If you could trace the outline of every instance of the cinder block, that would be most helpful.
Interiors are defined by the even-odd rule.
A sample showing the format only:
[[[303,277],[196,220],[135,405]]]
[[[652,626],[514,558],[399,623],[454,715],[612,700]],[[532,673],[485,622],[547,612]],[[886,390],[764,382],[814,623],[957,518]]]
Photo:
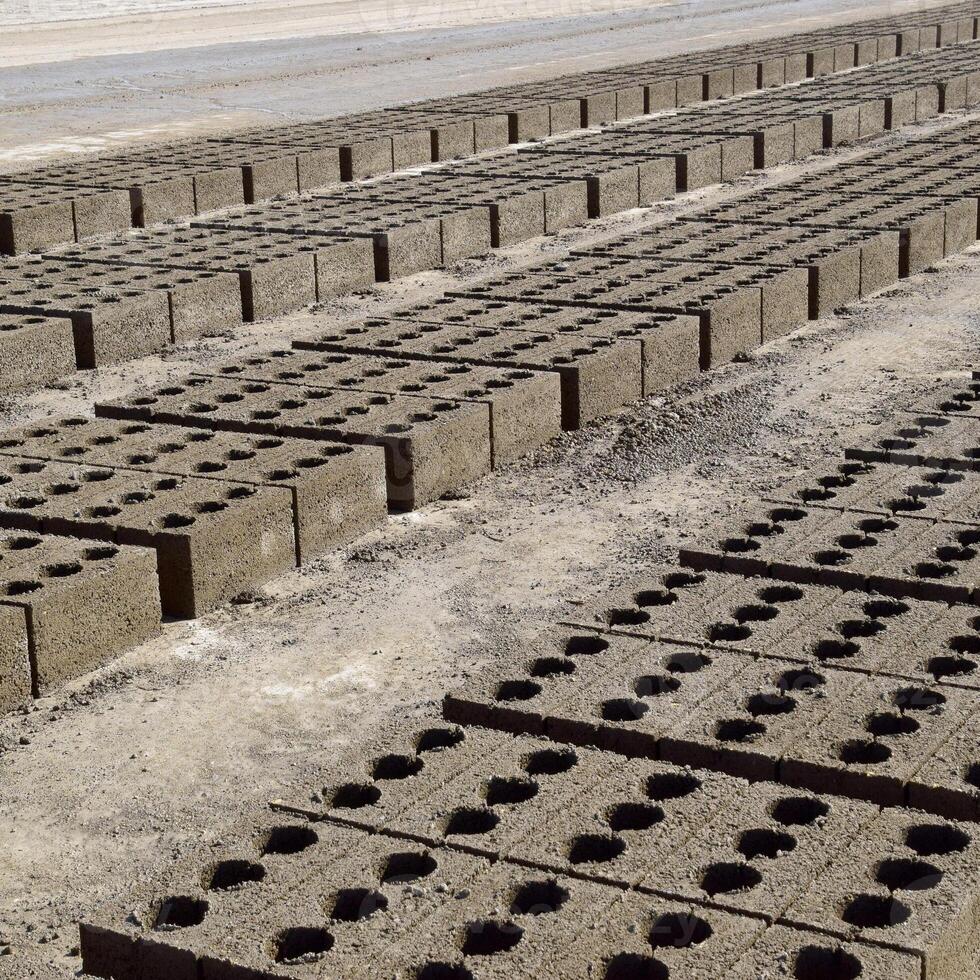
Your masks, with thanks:
[[[956,379],[941,386],[933,400],[928,400],[916,407],[918,411],[931,412],[972,420],[980,417],[980,379],[975,378],[971,380]]]
[[[808,66],[808,57],[805,53],[799,52],[791,52],[786,55],[785,60],[785,85],[793,84],[804,81],[807,76]]]
[[[602,922],[565,951],[564,962],[569,977],[604,977],[610,980],[624,980],[628,977],[689,976],[703,978],[731,976],[735,962],[766,935],[763,921],[683,901],[625,892],[621,901],[604,915]],[[778,958],[778,952],[756,973],[743,975],[756,980]],[[875,980],[884,980],[884,975],[875,975]]]
[[[559,334],[495,329],[375,318],[364,324],[320,336],[312,343],[319,349],[392,356],[402,358],[484,365],[492,367],[557,373],[561,380],[561,417],[563,429],[575,429],[596,417],[614,412],[627,403],[642,397],[642,350],[639,342],[631,338],[615,339],[603,336],[565,337]]]
[[[730,66],[706,71],[702,77],[702,101],[708,101],[732,97],[734,93],[734,70]]]
[[[882,423],[861,445],[846,449],[848,459],[890,462],[913,466],[936,467],[947,470],[980,471],[980,432],[969,419],[930,414],[903,413],[893,422]]]
[[[170,316],[166,293],[162,291],[143,292],[123,289],[105,292],[93,287],[37,287],[24,282],[8,280],[4,285],[4,295],[0,305],[1,312],[69,319],[72,323],[76,362],[82,370],[137,357],[160,350],[170,342]]]
[[[572,98],[553,100],[549,102],[549,120],[550,134],[555,135],[579,129],[582,125],[582,110],[580,100]]]
[[[808,665],[810,669],[819,671],[824,664],[879,675],[890,675],[924,686],[939,683],[953,683],[946,671],[969,669],[952,655],[952,649],[937,643],[934,637],[940,633],[950,637],[961,628],[965,607],[953,607],[909,598],[901,600],[857,590],[838,594],[835,602],[820,609],[812,619],[802,622],[770,651],[776,656]],[[960,686],[970,686],[968,674],[959,674],[956,679]],[[925,653],[935,643],[934,656]]]
[[[426,175],[425,184],[416,190],[417,196],[457,203],[473,203],[487,208],[490,222],[490,246],[494,248],[507,247],[545,234],[545,194],[553,182],[545,180],[539,182],[519,176],[497,180],[489,178],[470,178],[458,173],[452,173],[435,180],[432,175]]]
[[[288,149],[243,138],[243,139],[219,139],[206,141],[214,148],[213,153],[215,161],[224,166],[232,165],[240,167],[245,204],[259,203],[281,195],[296,194],[299,190],[298,164],[295,152]]]
[[[638,117],[646,114],[645,101],[645,90],[643,86],[638,85],[619,88],[615,91],[616,101],[616,119],[620,121]]]
[[[941,20],[937,26],[937,36],[936,47],[946,47],[957,43],[958,39],[958,23],[955,19]]]
[[[823,149],[823,117],[818,115],[794,119],[794,159],[800,159],[818,152]]]
[[[453,122],[447,120],[431,127],[430,132],[431,157],[432,161],[444,161],[461,158],[473,155],[475,148],[474,124],[472,120]]]
[[[33,251],[55,245],[75,241],[75,236],[71,197],[64,191],[52,193],[49,189],[8,183],[2,185],[3,201],[0,212],[0,252],[10,255]]]
[[[756,66],[756,76],[754,88],[759,89],[777,88],[786,84],[786,58],[781,55],[761,59]]]
[[[377,138],[356,140],[340,147],[340,172],[342,181],[353,181],[381,175],[392,172],[394,167],[393,148],[390,137],[379,137]]]
[[[704,285],[692,286],[684,278],[689,270],[683,266],[664,263],[659,273],[655,274],[651,264],[642,271],[641,278],[647,287],[617,284],[616,280],[584,279],[576,273],[505,276],[494,286],[469,289],[464,295],[480,299],[501,299],[517,302],[599,308],[678,313],[698,316],[701,323],[701,367],[705,369],[728,360],[740,351],[748,350],[757,345],[761,336],[762,291],[754,275],[745,276],[746,282],[711,282],[708,267],[699,268]]]
[[[70,318],[50,316],[11,313],[0,316],[0,392],[6,394],[45,384],[74,372],[76,365],[72,324]]]
[[[424,397],[424,405],[435,397],[482,404],[488,407],[492,465],[503,465],[526,454],[559,434],[561,417],[560,378],[550,373],[489,367],[470,364],[454,364],[435,367],[428,361],[400,359],[390,354],[364,355],[335,352],[317,353],[307,350],[281,350],[262,355],[228,361],[200,374],[264,381],[272,381],[304,386],[321,386]]]
[[[250,321],[288,312],[316,302],[318,264],[324,265],[326,283],[332,282],[334,263],[339,261],[340,277],[343,282],[349,239],[316,243],[299,242],[291,235],[268,233],[245,235],[236,229],[202,227],[144,232],[116,242],[93,243],[64,253],[67,258],[110,265],[153,266],[171,270],[191,269],[233,273],[239,277],[243,319]],[[342,243],[344,249],[338,254],[334,248]]]
[[[510,143],[522,143],[542,139],[550,135],[550,113],[547,105],[531,105],[517,109],[508,112],[508,139]]]
[[[485,674],[444,697],[443,712],[447,720],[519,733],[542,735],[560,742],[594,747],[631,757],[658,758],[671,735],[702,715],[704,705],[752,666],[752,658],[732,651],[707,651],[681,645],[565,628],[554,639],[540,638],[540,649],[533,647],[505,674]]]
[[[160,421],[172,424],[354,444],[380,445],[385,447],[389,505],[408,509],[425,504],[486,474],[490,468],[490,444],[487,406],[434,399],[422,406],[420,398],[369,394],[351,391],[191,377],[182,385],[167,386],[96,407],[100,417]]]
[[[896,54],[902,56],[914,53],[920,50],[920,32],[918,28],[908,28],[900,30],[896,36],[897,42],[897,47]]]
[[[856,63],[856,48],[854,42],[850,41],[834,45],[833,50],[833,72],[840,72],[854,68]]]
[[[823,723],[838,702],[865,683],[864,676],[854,672],[823,668],[818,671],[792,663],[766,659],[751,663],[730,680],[730,684],[701,703],[698,710],[675,722],[659,741],[659,758],[678,764],[711,769],[754,780],[781,780],[782,767]],[[726,655],[720,652],[714,657],[715,663]]]
[[[760,337],[763,342],[794,329],[806,320],[807,273],[804,269],[788,268],[716,265],[664,262],[651,259],[612,256],[608,257],[588,256],[544,267],[541,271],[549,289],[561,297],[565,295],[564,282],[574,276],[581,277],[583,300],[610,292],[604,289],[590,290],[589,275],[594,277],[593,283],[611,283],[613,296],[623,287],[633,282],[682,284],[697,276],[708,288],[717,288],[725,295],[736,295],[745,290],[759,290]],[[553,279],[557,276],[563,277],[555,289]]]
[[[662,125],[655,119],[647,123],[638,123],[628,128],[610,130],[577,139],[565,145],[556,144],[545,152],[557,156],[572,152],[577,155],[598,154],[605,157],[616,156],[637,161],[662,158],[672,159],[676,169],[675,184],[677,191],[688,191],[722,181],[723,169],[723,148],[729,144],[729,152],[724,162],[726,173],[734,175],[743,167],[751,168],[752,162],[751,138],[748,143],[738,138],[683,134],[641,130],[641,126],[658,127]]]
[[[733,67],[733,94],[744,94],[755,91],[760,88],[759,79],[761,66],[757,61],[736,63]]]
[[[940,32],[938,24],[928,24],[926,25],[920,25],[918,33],[919,37],[919,50],[925,50],[940,47]]]
[[[347,543],[385,520],[387,499],[383,451],[379,447],[353,446],[268,437],[244,437],[240,434],[159,424],[154,425],[81,417],[73,417],[7,431],[0,447],[2,453],[134,470],[288,489],[292,498],[298,563]]]
[[[860,110],[858,105],[849,105],[824,113],[824,148],[831,148],[858,140],[860,136]]]
[[[833,73],[834,69],[834,47],[820,47],[807,52],[806,57],[806,77],[814,78]]]
[[[560,335],[571,340],[576,337],[631,340],[641,344],[643,394],[647,395],[697,375],[699,368],[699,322],[696,317],[666,313],[632,314],[622,311],[600,310],[578,310],[568,307],[541,307],[503,302],[493,303],[443,297],[435,302],[397,310],[399,319],[422,323],[465,324],[507,332],[512,330],[540,334]],[[382,347],[366,339],[367,331],[356,325],[324,333],[308,341],[299,341],[295,346],[308,349],[330,349],[336,345],[382,353]],[[384,346],[384,350],[394,352],[399,348]]]
[[[335,206],[331,201],[321,209],[315,200],[269,205],[265,212],[243,212],[197,222],[200,228],[219,228],[227,232],[250,232],[272,233],[281,238],[291,236],[309,239],[318,236],[331,237],[368,237],[373,243],[375,273],[380,282],[442,265],[441,225],[438,218],[427,217],[420,220],[404,220],[394,217],[376,231],[362,230],[366,221],[356,221],[353,207],[338,198]],[[309,262],[313,259],[310,255],[302,257]],[[323,211],[323,219],[318,214],[318,210]]]
[[[965,108],[967,103],[967,75],[956,75],[938,83],[937,87],[939,98],[939,113],[946,113]]]
[[[582,625],[610,632],[710,646],[752,654],[769,654],[798,644],[800,633],[815,623],[824,623],[833,613],[831,607],[842,602],[839,591],[821,586],[798,587],[779,580],[757,576],[746,578],[735,574],[655,568],[649,574],[607,594],[597,607],[584,609],[570,619]]]
[[[18,561],[0,566],[0,602],[24,611],[29,640],[33,694],[41,696],[154,635],[159,630],[161,610],[156,577],[156,555],[151,549],[95,544],[68,538],[43,538],[31,549],[17,553]]]
[[[752,574],[769,574],[802,584],[815,583],[846,589],[875,590],[891,597],[975,603],[978,571],[968,543],[977,533],[973,526],[952,523],[930,524],[922,520],[871,515],[845,514],[836,516],[833,511],[789,505],[772,505],[742,523],[730,535],[723,534],[715,548],[682,549],[681,562],[697,569],[717,569]]]
[[[692,74],[688,75],[679,75],[676,79],[676,105],[680,107],[703,101],[704,79],[702,74]]]
[[[201,270],[161,271],[155,268],[66,261],[55,257],[32,257],[8,261],[0,272],[40,288],[92,287],[108,293],[123,290],[151,293],[162,291],[166,294],[171,324],[171,340],[178,343],[210,333],[217,333],[240,326],[242,320],[239,284],[236,277],[231,274]]]
[[[908,802],[911,807],[928,810],[948,818],[976,822],[980,813],[980,790],[977,786],[977,754],[978,718],[973,716],[939,748],[911,781],[908,788]]]
[[[194,174],[194,213],[198,215],[228,207],[235,207],[244,203],[244,190],[240,174],[237,168],[216,166]]]
[[[836,796],[797,795],[781,787],[761,782],[711,819],[681,848],[652,862],[639,887],[662,894],[671,893],[732,912],[748,914],[772,924],[803,894],[827,865],[840,857],[854,838],[877,817],[878,807]]]
[[[108,234],[131,228],[132,217],[129,191],[123,187],[100,187],[97,180],[90,187],[85,172],[76,176],[81,185],[67,181],[72,173],[62,176],[60,172],[44,170],[11,177],[1,186],[8,211],[0,211],[0,248],[10,254],[80,241],[92,236]]]
[[[772,498],[778,501],[850,511],[922,518],[931,521],[958,521],[971,524],[980,522],[980,481],[969,473],[884,462],[850,461],[829,467],[822,467],[784,484],[773,492]]]
[[[823,193],[800,191],[773,192],[741,199],[736,207],[724,207],[701,213],[708,220],[745,220],[779,224],[807,224],[846,228],[860,227],[897,231],[900,235],[899,274],[903,277],[919,272],[941,260],[945,242],[946,208],[941,201],[915,200],[883,195],[874,198],[859,194],[850,199],[841,196],[842,191]]]
[[[916,118],[916,89],[910,89],[887,96],[884,101],[885,106],[884,127],[891,132],[904,128],[914,122]]]
[[[194,191],[192,177],[186,176],[144,182],[130,188],[129,192],[132,215],[132,223],[134,227],[148,227],[154,224],[178,218],[184,218],[194,213]]]
[[[644,86],[644,114],[654,114],[675,108],[678,104],[677,79],[663,79],[647,82]]]
[[[617,91],[610,90],[605,92],[597,92],[591,95],[585,96],[580,99],[581,116],[581,128],[585,128],[607,124],[613,122],[617,119]]]
[[[799,744],[793,746],[782,761],[779,779],[788,784],[819,792],[832,792],[887,805],[901,805],[905,800],[907,783],[920,773],[929,771],[929,758],[974,714],[978,705],[977,691],[958,691],[950,687],[920,685],[893,678],[868,678],[862,685],[846,694],[829,716]],[[931,809],[927,795],[922,793],[918,805]]]
[[[33,460],[24,466],[14,457],[5,457],[2,464],[9,479],[0,508],[0,520],[4,525],[156,549],[162,611],[168,614],[194,617],[295,565],[295,544],[289,491],[149,475],[142,479],[130,472],[99,468],[78,469],[67,464]]]
[[[789,976],[806,979],[850,975],[868,980],[921,980],[921,964],[916,956],[899,950],[846,940],[796,928],[777,926],[769,929],[728,972],[732,980],[756,980],[778,962]]]
[[[72,205],[76,240],[80,242],[92,237],[110,234],[128,229],[133,221],[127,191],[114,189],[94,189],[72,191]]]
[[[916,957],[921,977],[968,977],[973,969],[972,960],[976,939],[977,863],[974,825],[945,822],[913,810],[884,809],[868,832],[814,881],[808,893],[787,912],[786,924],[820,929],[830,935],[897,949]]]

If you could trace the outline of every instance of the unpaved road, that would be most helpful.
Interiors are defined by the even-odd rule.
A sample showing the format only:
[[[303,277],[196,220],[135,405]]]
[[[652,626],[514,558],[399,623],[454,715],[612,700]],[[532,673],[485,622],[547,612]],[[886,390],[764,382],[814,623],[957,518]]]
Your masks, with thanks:
[[[250,125],[303,120],[613,65],[879,15],[930,8],[943,0],[868,0],[860,6],[840,0],[672,0],[547,0],[446,3],[441,0],[367,0],[361,4],[328,0],[257,0],[235,6],[165,12],[136,18],[0,28],[0,172],[26,167],[38,160],[156,140],[215,133]],[[513,21],[515,15],[537,19]]]
[[[534,457],[479,482],[468,495],[395,518],[354,546],[268,584],[248,602],[195,621],[167,624],[162,636],[23,715],[0,722],[0,943],[0,976],[61,978],[78,970],[76,922],[204,840],[226,837],[270,800],[312,794],[342,768],[345,749],[404,719],[436,716],[441,696],[483,664],[505,660],[515,638],[527,638],[606,588],[641,572],[648,561],[668,559],[687,538],[820,459],[860,441],[869,426],[977,358],[980,318],[976,310],[980,253],[970,253],[839,316],[818,322],[725,368],[540,450]],[[269,348],[328,323],[374,311],[650,221],[798,173],[798,165],[643,212],[632,212],[448,270],[413,277],[333,304],[329,312],[304,313],[138,362],[74,378],[63,387],[0,407],[0,425],[73,410],[243,349]]]

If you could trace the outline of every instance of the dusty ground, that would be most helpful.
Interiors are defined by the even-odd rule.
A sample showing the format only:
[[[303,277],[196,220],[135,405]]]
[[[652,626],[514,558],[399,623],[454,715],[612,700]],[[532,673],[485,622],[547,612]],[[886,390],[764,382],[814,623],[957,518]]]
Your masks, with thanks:
[[[352,547],[271,583],[250,601],[194,622],[168,623],[161,637],[22,715],[0,722],[0,945],[0,976],[66,977],[78,968],[75,922],[204,838],[222,836],[274,798],[314,793],[365,735],[400,720],[436,715],[441,696],[482,664],[506,658],[514,637],[528,638],[581,601],[642,571],[646,562],[671,558],[677,546],[727,512],[826,455],[858,442],[869,426],[976,358],[980,329],[975,302],[980,252],[948,262],[935,274],[906,281],[890,292],[759,350],[755,355],[540,450],[535,457],[480,481],[466,496],[396,518]],[[430,294],[446,285],[519,263],[798,173],[798,165],[645,212],[635,212],[450,270],[415,277],[336,304],[330,313],[305,313],[153,358],[74,379],[63,387],[3,407],[0,424],[88,408],[94,400],[171,376],[239,349],[274,346],[325,323]]]
[[[264,124],[308,119],[602,67],[875,16],[933,7],[943,0],[869,0],[857,6],[844,0],[647,0],[484,0],[447,3],[443,0],[260,0],[203,10],[175,0],[183,9],[126,19],[42,24],[46,9],[77,11],[89,8],[89,0],[18,0],[37,12],[28,27],[0,26],[0,172],[22,168],[39,159]],[[102,9],[133,9],[135,0],[106,0]],[[152,12],[155,0],[141,0],[140,9]]]

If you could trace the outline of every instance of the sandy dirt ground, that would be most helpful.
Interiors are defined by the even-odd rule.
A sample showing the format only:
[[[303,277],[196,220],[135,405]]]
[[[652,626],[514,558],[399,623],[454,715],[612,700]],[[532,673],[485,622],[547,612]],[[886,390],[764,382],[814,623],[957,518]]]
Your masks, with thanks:
[[[541,449],[533,457],[484,479],[463,495],[392,519],[358,543],[268,584],[245,601],[199,620],[166,624],[163,635],[24,713],[0,721],[0,953],[0,976],[62,978],[78,971],[76,922],[204,841],[227,839],[272,799],[310,796],[340,771],[367,735],[411,719],[436,717],[442,695],[484,665],[505,661],[515,638],[527,639],[598,593],[675,554],[676,548],[723,516],[821,459],[859,442],[870,426],[976,360],[980,331],[976,302],[980,253],[969,253],[835,317],[812,324],[751,356]],[[241,349],[269,349],[324,325],[385,308],[551,254],[831,163],[819,158],[643,211],[632,212],[450,269],[410,278],[332,304],[330,311],[306,312],[125,365],[77,377],[56,389],[0,406],[0,425],[90,408],[94,400],[179,375]]]
[[[160,140],[215,133],[257,124],[297,121],[602,67],[871,17],[933,7],[943,0],[874,0],[858,5],[841,0],[660,0],[640,4],[633,0],[470,0],[458,4],[431,0],[283,0],[258,0],[240,6],[177,10],[138,18],[0,27],[0,172],[24,168],[39,160]],[[66,9],[81,8],[80,0],[57,0]],[[30,6],[44,10],[44,0],[31,0]],[[537,20],[505,20],[516,15]]]

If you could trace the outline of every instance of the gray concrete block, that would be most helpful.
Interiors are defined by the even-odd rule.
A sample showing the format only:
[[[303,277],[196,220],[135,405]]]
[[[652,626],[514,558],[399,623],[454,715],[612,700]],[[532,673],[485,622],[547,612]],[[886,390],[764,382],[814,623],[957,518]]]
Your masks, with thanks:
[[[76,364],[72,323],[69,318],[51,316],[9,313],[0,316],[0,391],[7,394],[46,384],[74,372]]]
[[[873,590],[895,598],[911,597],[935,601],[975,602],[977,569],[969,542],[977,532],[973,526],[953,523],[934,524],[910,518],[836,513],[830,510],[778,504],[763,508],[710,548],[681,549],[681,561],[693,568],[728,570],[751,574],[770,574],[799,583],[820,583],[839,588]]]
[[[147,292],[120,289],[107,292],[85,286],[39,287],[16,280],[6,280],[0,311],[33,316],[50,316],[71,320],[77,366],[84,370],[162,350],[170,341],[170,316],[166,294],[162,290]]]
[[[974,524],[980,520],[979,506],[980,482],[967,472],[886,462],[850,461],[817,469],[778,488],[772,495],[773,499],[798,504],[859,512],[916,517],[931,521],[948,520]]]
[[[871,677],[843,697],[816,730],[809,731],[807,739],[791,748],[781,762],[780,779],[787,784],[821,792],[832,792],[887,805],[901,805],[906,799],[906,784],[920,773],[929,771],[929,759],[964,723],[977,709],[977,692],[941,688],[934,684],[919,685],[900,679]],[[930,810],[928,798],[922,793],[918,804]]]
[[[868,980],[921,980],[921,965],[917,956],[901,951],[858,942],[852,942],[818,932],[780,926],[769,929],[729,970],[728,975],[734,980],[754,980],[767,974],[775,965],[788,976],[803,980],[809,977],[816,978],[853,975]]]
[[[428,361],[400,359],[390,354],[365,355],[334,352],[322,353],[305,350],[277,350],[266,354],[234,359],[195,373],[222,377],[279,382],[302,386],[339,388],[423,397],[426,405],[433,397],[486,405],[489,410],[489,431],[492,465],[501,466],[525,455],[559,434],[561,415],[560,378],[554,374],[523,369],[505,369],[469,364],[434,365]]]
[[[350,541],[382,522],[388,512],[383,451],[378,447],[325,444],[312,441],[266,437],[244,437],[240,434],[168,425],[137,423],[82,417],[53,419],[43,425],[7,430],[0,449],[1,453],[126,469],[288,489],[292,498],[298,563]]]
[[[100,417],[161,421],[173,424],[355,444],[379,445],[385,447],[389,505],[410,509],[431,501],[486,474],[490,468],[490,444],[487,406],[433,399],[423,406],[422,399],[331,389],[251,382],[238,382],[192,377],[183,384],[167,386],[96,407]]]
[[[830,935],[885,946],[911,954],[918,961],[920,973],[926,977],[966,977],[971,974],[976,925],[977,879],[974,826],[945,822],[913,810],[885,809],[863,838],[854,842],[847,853],[814,882],[809,892],[786,913],[787,924],[819,928]]]
[[[30,654],[30,688],[35,695],[44,695],[158,633],[160,625],[160,601],[156,578],[157,559],[153,549],[94,544],[69,538],[39,538],[34,547],[4,555],[16,555],[15,561],[0,562],[0,603],[21,610],[26,620]],[[8,535],[3,542],[14,543]]]
[[[6,526],[156,549],[162,611],[167,614],[194,617],[295,565],[295,543],[289,491],[171,477],[157,478],[104,468],[78,468],[68,464],[33,460],[25,466],[15,457],[3,457],[2,466],[9,478],[0,510],[0,520]]]
[[[435,302],[397,310],[399,319],[422,323],[466,324],[508,332],[512,330],[538,334],[560,335],[565,338],[596,338],[634,341],[640,344],[642,353],[641,377],[644,396],[696,375],[699,369],[700,326],[697,317],[665,313],[632,314],[623,311],[601,310],[581,310],[569,307],[528,306],[506,302],[488,303],[472,300],[443,297]],[[296,342],[299,348],[316,349],[338,345],[378,352],[398,350],[385,344],[366,341],[366,331],[356,326],[323,333],[307,341]]]
[[[599,976],[614,980],[643,976],[688,976],[702,978],[730,976],[735,963],[766,934],[762,921],[686,902],[626,892],[622,900],[606,913],[601,923],[567,950],[565,961],[569,976],[580,977]],[[754,980],[761,974],[745,974]]]
[[[975,822],[980,814],[980,791],[977,786],[977,739],[978,719],[973,715],[965,724],[940,746],[910,782],[907,792],[909,806],[921,809],[927,809],[944,817]]]
[[[615,280],[583,279],[578,272],[504,277],[494,286],[469,289],[465,295],[474,298],[497,298],[519,302],[617,309],[632,311],[658,311],[697,315],[701,323],[701,365],[704,369],[729,360],[738,353],[755,347],[760,341],[762,329],[762,290],[755,275],[746,276],[744,282],[721,281],[711,282],[710,269],[702,265],[699,270],[703,285],[692,286],[684,277],[689,271],[679,263],[675,265],[665,264],[656,276],[650,268],[643,269],[642,278],[647,287],[618,284]]]
[[[557,373],[561,380],[562,428],[574,429],[599,416],[614,412],[627,403],[642,397],[642,347],[637,339],[601,336],[567,337],[560,334],[427,323],[408,320],[373,319],[365,324],[321,335],[310,343],[321,349],[393,356],[429,361],[480,364],[492,367]]]
[[[240,292],[237,277],[228,273],[199,270],[162,271],[155,268],[65,261],[53,255],[44,257],[24,257],[3,262],[0,273],[40,288],[92,287],[109,293],[119,289],[150,294],[159,291],[165,293],[169,307],[172,341],[179,342],[236,328],[242,321]]]
[[[49,189],[17,184],[3,184],[3,203],[0,212],[0,251],[9,256],[74,241],[75,237],[71,197],[63,192],[52,194]]]
[[[824,668],[816,670],[793,663],[766,658],[747,664],[727,685],[700,704],[698,711],[676,720],[659,741],[659,757],[676,764],[711,769],[754,780],[782,780],[782,773],[788,759],[794,759],[798,747],[806,745],[809,735],[820,727],[841,700],[866,683],[864,676],[855,672]],[[719,652],[713,656],[716,662],[726,655]]]
[[[772,924],[809,888],[810,882],[845,851],[852,840],[877,818],[878,807],[834,796],[799,795],[780,786],[760,782],[734,804],[724,807],[679,849],[651,863],[650,870],[639,887],[721,907],[729,912],[748,914]]]
[[[972,420],[980,418],[980,385],[976,377],[971,380],[957,379],[938,385],[938,391],[930,398],[915,406],[916,410]]]
[[[969,419],[922,413],[902,413],[896,420],[884,423],[859,445],[845,450],[849,459],[890,462],[913,466],[936,467],[943,469],[974,471],[980,469],[980,433]]]
[[[30,700],[32,693],[32,677],[28,651],[29,642],[27,624],[25,613],[21,607],[0,605],[0,711],[6,712],[14,710]]]
[[[270,233],[244,235],[236,229],[201,227],[185,229],[165,229],[137,234],[122,240],[94,243],[64,252],[65,256],[77,260],[115,265],[154,266],[170,270],[193,269],[233,273],[239,277],[243,318],[249,321],[282,314],[315,302],[317,297],[317,258],[322,248],[328,249],[327,262],[332,262],[335,254],[331,249],[338,241],[314,242],[298,242],[294,236]]]

